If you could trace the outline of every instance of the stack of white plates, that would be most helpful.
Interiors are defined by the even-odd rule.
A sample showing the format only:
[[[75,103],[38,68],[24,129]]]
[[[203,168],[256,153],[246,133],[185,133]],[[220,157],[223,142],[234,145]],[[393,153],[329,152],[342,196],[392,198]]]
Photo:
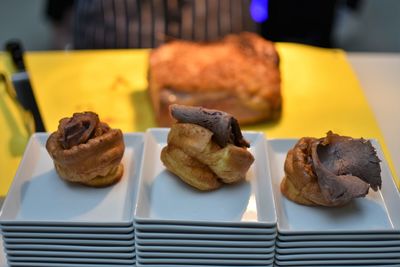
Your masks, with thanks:
[[[45,148],[48,134],[35,134],[31,138],[9,192],[5,200],[0,218],[0,225],[3,237],[4,248],[9,266],[81,266],[134,266],[136,259],[133,218],[140,165],[143,147],[143,134],[125,134],[124,139],[126,148],[122,161],[124,168],[124,174],[121,180],[115,185],[104,188],[91,188],[80,185],[67,183],[59,178],[54,168],[53,163]]]
[[[255,156],[255,161],[248,173],[246,181],[233,185],[226,185],[217,190],[209,192],[201,192],[189,186],[165,169],[160,159],[160,151],[166,144],[168,129],[151,129],[146,132],[144,155],[135,218],[137,266],[234,266],[272,266],[274,258],[274,249],[276,233],[276,215],[271,187],[270,175],[267,168],[268,162],[264,148],[265,137],[260,133],[245,132],[244,136],[251,144],[250,152]]]
[[[273,189],[276,203],[278,220],[278,233],[276,247],[275,266],[400,266],[400,196],[378,143],[373,140],[373,144],[376,149],[381,160],[382,176],[382,189],[377,192],[370,190],[369,194],[364,198],[355,199],[349,204],[343,207],[334,208],[301,206],[288,200],[281,194],[279,186],[284,174],[283,168],[286,155],[289,149],[294,146],[296,140],[269,140],[267,146],[270,161]]]

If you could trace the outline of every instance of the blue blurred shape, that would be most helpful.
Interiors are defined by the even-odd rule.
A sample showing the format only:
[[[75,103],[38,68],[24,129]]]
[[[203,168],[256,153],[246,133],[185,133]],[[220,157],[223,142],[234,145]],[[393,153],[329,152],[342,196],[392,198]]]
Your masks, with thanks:
[[[268,18],[268,0],[252,0],[250,6],[250,13],[252,18],[255,22],[260,23],[265,22]]]

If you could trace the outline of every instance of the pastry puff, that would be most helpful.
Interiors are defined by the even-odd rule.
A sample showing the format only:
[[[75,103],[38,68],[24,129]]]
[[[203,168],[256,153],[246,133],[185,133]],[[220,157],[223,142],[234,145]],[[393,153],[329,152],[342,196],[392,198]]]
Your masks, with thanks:
[[[224,183],[234,183],[245,179],[246,174],[251,165],[254,161],[254,157],[246,148],[240,147],[230,144],[222,148],[212,140],[213,132],[199,125],[188,123],[177,123],[172,126],[168,136],[168,145],[164,147],[161,153],[161,159],[168,170],[175,174],[188,184],[200,190],[205,191],[217,189]]]
[[[320,138],[302,137],[288,153],[284,165],[285,176],[281,184],[281,191],[287,198],[297,203],[305,205],[315,205],[331,207],[343,206],[355,198],[364,197],[368,194],[370,188],[376,191],[380,188],[382,183],[381,176],[380,160],[377,155],[376,151],[371,142],[362,138],[354,138],[346,136],[341,136],[329,131],[326,137]]]
[[[295,147],[288,152],[284,166],[285,176],[281,184],[281,191],[287,198],[297,203],[305,205],[312,205],[331,206],[332,204],[324,198],[319,187],[318,180],[312,168],[312,164],[308,161],[309,148],[312,142],[316,141],[316,138],[303,138],[298,141]]]
[[[76,182],[95,187],[104,187],[116,183],[121,179],[123,172],[123,165],[120,163],[125,149],[122,132],[118,129],[109,129],[108,131],[99,136],[90,139],[85,143],[75,145],[68,149],[64,149],[59,141],[61,137],[61,132],[57,131],[51,134],[46,143],[46,147],[53,160],[57,172],[62,179],[72,182]]]

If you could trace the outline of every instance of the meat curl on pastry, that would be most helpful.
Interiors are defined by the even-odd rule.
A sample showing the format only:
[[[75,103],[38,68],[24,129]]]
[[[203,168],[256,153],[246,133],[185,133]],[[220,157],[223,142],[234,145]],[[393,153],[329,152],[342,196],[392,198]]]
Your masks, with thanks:
[[[103,187],[111,185],[119,181],[123,174],[124,169],[121,163],[125,148],[122,131],[118,129],[111,129],[107,124],[100,121],[98,115],[92,112],[85,112],[81,113],[75,113],[72,118],[64,118],[60,120],[58,130],[50,135],[46,143],[46,148],[54,162],[55,168],[60,177],[66,181],[80,183],[88,186],[97,187]]]
[[[368,193],[370,186],[375,192],[381,187],[380,164],[380,160],[377,156],[376,152],[370,141],[361,138],[357,139],[345,136],[340,136],[329,131],[326,137],[320,139],[308,137],[301,138],[292,149],[288,151],[284,166],[285,176],[281,184],[281,191],[287,198],[297,203],[305,205],[317,205],[330,207],[337,206],[343,206],[355,198],[363,197]]]
[[[167,146],[162,149],[161,156],[161,160],[167,169],[179,177],[188,184],[200,190],[205,191],[217,189],[224,184],[235,183],[245,179],[246,174],[251,165],[254,161],[254,158],[247,148],[249,144],[242,136],[238,123],[233,117],[226,113],[215,110],[210,110],[197,107],[189,107],[177,105],[171,106],[171,114],[178,122],[172,125],[171,129],[168,135]]]
[[[253,33],[245,32],[238,34],[230,34],[221,40],[214,42],[202,43],[178,40],[165,44],[151,51],[149,62],[149,73],[148,77],[149,91],[158,124],[162,126],[171,126],[174,121],[169,115],[168,109],[171,104],[178,104],[192,106],[201,106],[205,108],[220,110],[231,114],[242,124],[249,124],[261,121],[277,119],[281,113],[282,100],[281,91],[281,80],[279,66],[279,56],[274,44]]]

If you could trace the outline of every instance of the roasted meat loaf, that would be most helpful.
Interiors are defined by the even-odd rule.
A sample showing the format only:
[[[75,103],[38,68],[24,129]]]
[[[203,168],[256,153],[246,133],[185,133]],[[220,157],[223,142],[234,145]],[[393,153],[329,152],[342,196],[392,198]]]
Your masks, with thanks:
[[[184,41],[174,41],[153,50],[150,55],[150,62],[148,80],[149,90],[157,121],[160,126],[170,126],[173,122],[168,111],[168,106],[175,103],[192,106],[202,106],[206,108],[221,110],[230,113],[242,124],[248,124],[278,118],[280,114],[282,103],[280,85],[279,56],[273,43],[253,33],[243,32],[245,33],[228,35],[220,41],[209,43],[199,43]]]

